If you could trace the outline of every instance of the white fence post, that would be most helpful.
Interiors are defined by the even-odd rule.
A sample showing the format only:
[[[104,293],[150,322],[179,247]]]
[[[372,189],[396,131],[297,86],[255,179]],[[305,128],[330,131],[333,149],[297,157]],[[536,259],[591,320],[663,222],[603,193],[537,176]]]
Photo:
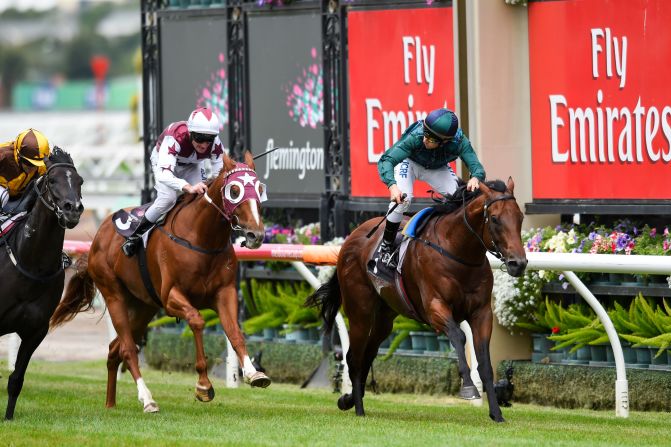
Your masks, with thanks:
[[[623,353],[619,338],[610,318],[604,308],[579,278],[571,270],[562,272],[569,282],[593,309],[599,318],[605,329],[612,347],[616,366],[616,387],[615,391],[616,407],[616,416],[627,418],[629,414],[628,383],[626,375]]]

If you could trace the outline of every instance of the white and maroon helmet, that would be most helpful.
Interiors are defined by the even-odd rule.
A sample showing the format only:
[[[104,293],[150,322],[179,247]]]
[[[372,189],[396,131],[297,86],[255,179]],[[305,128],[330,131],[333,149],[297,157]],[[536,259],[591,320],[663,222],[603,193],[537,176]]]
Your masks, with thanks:
[[[190,133],[194,133],[212,135],[217,135],[219,132],[219,120],[216,114],[209,109],[201,107],[194,110],[190,115],[187,121],[187,128]]]

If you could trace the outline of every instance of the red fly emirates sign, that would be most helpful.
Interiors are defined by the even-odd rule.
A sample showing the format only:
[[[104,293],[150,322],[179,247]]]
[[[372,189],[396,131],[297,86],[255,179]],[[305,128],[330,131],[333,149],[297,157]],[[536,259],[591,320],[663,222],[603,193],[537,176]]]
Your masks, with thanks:
[[[441,107],[454,108],[454,80],[452,7],[435,8],[362,11],[349,11],[348,16],[348,38],[351,195],[367,197],[389,197],[388,190],[379,178],[376,164],[382,153],[396,142],[410,124],[425,117],[431,110]],[[414,189],[415,197],[427,197],[428,185],[418,182]]]
[[[533,199],[671,199],[670,177],[671,147],[671,91],[667,66],[671,58],[671,9],[668,0],[605,0],[571,1],[529,3],[529,24],[533,166]]]

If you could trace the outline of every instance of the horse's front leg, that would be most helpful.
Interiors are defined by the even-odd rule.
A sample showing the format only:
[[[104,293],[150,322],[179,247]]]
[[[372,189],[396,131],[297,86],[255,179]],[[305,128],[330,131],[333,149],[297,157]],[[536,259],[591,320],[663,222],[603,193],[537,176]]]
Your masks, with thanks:
[[[242,367],[244,381],[253,387],[259,387],[263,388],[268,387],[271,383],[271,379],[264,373],[255,369],[248,355],[245,342],[237,320],[238,312],[238,299],[237,292],[233,284],[220,288],[216,295],[216,301],[217,311],[224,331],[237,355],[239,363]]]
[[[453,316],[451,309],[439,298],[433,300],[431,306],[430,319],[433,327],[445,333],[453,346],[457,355],[458,365],[458,371],[462,381],[459,397],[466,400],[478,399],[481,397],[471,377],[471,372],[466,359],[465,349],[466,337]]]
[[[489,300],[487,300],[486,306],[482,308],[473,316],[469,322],[473,333],[473,342],[478,364],[478,369],[488,401],[490,418],[496,422],[505,422],[494,389],[494,378],[490,355],[489,347],[492,329],[492,322],[493,318]]]
[[[185,320],[193,332],[195,344],[196,356],[196,361],[195,366],[199,376],[195,391],[195,397],[199,400],[205,402],[211,401],[215,397],[215,392],[207,374],[207,364],[202,335],[206,323],[198,310],[192,306],[186,296],[177,288],[173,288],[170,292],[166,306],[166,310],[169,314]]]
[[[43,327],[39,328],[34,332],[25,332],[20,334],[22,339],[13,373],[9,376],[7,388],[8,396],[8,402],[6,410],[5,419],[9,420],[13,419],[14,412],[17,400],[22,388],[26,371],[30,360],[34,352],[46,335],[48,331],[48,321]]]

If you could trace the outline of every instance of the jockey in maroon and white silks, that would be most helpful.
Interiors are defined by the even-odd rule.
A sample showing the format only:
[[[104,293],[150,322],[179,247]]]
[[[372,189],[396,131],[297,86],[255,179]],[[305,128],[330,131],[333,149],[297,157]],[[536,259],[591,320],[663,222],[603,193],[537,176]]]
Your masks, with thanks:
[[[219,120],[211,110],[206,108],[197,108],[190,115],[187,121],[172,122],[160,135],[150,158],[152,169],[154,174],[157,196],[154,202],[147,210],[138,226],[122,247],[125,254],[130,257],[134,254],[136,245],[142,234],[146,231],[175,205],[178,195],[182,192],[197,194],[204,194],[207,190],[204,180],[204,160],[210,160],[214,177],[222,170],[224,146],[219,138]]]
[[[210,159],[213,177],[218,175],[223,166],[223,144],[217,135],[206,152],[199,153],[193,146],[186,122],[180,121],[169,125],[160,136],[150,158],[155,180],[155,188],[157,192],[157,197],[153,204],[146,212],[147,219],[154,222],[174,206],[179,192],[183,191],[186,185],[196,185],[205,180],[203,162]]]

